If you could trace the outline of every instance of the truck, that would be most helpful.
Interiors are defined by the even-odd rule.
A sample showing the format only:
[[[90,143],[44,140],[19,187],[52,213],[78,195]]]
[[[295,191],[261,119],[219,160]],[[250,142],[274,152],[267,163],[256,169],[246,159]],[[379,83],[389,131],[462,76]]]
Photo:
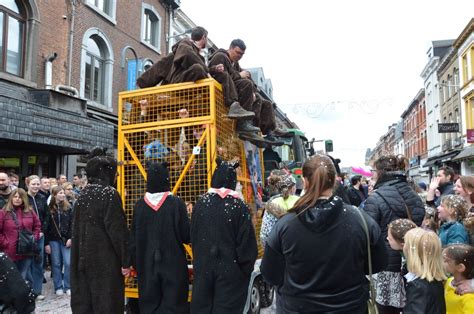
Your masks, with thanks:
[[[242,142],[235,132],[235,122],[227,117],[227,108],[224,104],[221,84],[210,78],[201,81],[152,87],[136,90],[120,92],[118,103],[118,172],[117,187],[122,199],[128,223],[131,223],[134,205],[145,193],[147,176],[146,171],[146,163],[150,161],[168,162],[172,193],[183,199],[190,213],[199,196],[205,193],[209,188],[217,157],[227,160],[239,160],[238,177],[238,190],[253,210],[253,220],[257,236],[260,258],[263,253],[259,238],[259,233],[261,198],[259,194],[263,183],[263,174],[264,164],[261,150],[249,143]],[[268,306],[273,300],[273,291],[263,280],[257,263],[250,283],[246,310],[250,313],[258,313],[261,306]],[[128,299],[136,299],[139,295],[136,278],[127,278],[126,283],[125,294]],[[190,287],[189,299],[191,298],[192,276],[192,247],[185,246],[189,261]]]

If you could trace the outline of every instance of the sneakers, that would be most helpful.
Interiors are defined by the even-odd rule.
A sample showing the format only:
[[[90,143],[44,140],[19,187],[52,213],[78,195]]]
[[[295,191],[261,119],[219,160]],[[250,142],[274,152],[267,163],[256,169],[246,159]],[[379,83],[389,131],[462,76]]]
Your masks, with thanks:
[[[36,300],[39,301],[41,301],[45,299],[45,296],[40,294],[36,296]]]
[[[254,112],[248,111],[242,108],[238,101],[234,101],[229,108],[229,111],[227,116],[232,119],[245,119],[252,118],[256,115],[255,114]]]
[[[71,296],[71,291],[72,290],[68,289],[67,288],[66,293],[68,296]]]
[[[62,289],[59,289],[55,291],[55,294],[59,296],[63,295],[64,293]]]
[[[238,133],[242,132],[245,133],[256,133],[260,132],[260,129],[258,127],[254,126],[247,120],[242,120],[237,122],[236,131]]]

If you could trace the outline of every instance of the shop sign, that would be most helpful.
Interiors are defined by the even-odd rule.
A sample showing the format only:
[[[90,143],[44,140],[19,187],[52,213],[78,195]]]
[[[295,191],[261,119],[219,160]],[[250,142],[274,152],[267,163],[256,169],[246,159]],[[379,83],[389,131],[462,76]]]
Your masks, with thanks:
[[[438,123],[438,133],[450,133],[459,132],[459,124],[457,123]]]
[[[474,143],[474,129],[469,129],[465,130],[467,131],[466,135],[467,143]]]

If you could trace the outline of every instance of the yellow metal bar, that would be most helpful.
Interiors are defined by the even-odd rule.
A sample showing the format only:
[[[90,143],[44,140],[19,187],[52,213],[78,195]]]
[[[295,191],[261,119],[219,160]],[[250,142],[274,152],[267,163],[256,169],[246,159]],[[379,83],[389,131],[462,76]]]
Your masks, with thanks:
[[[139,295],[138,290],[137,288],[125,288],[125,296],[129,298],[134,298],[138,299]]]
[[[208,85],[213,85],[222,91],[222,85],[216,81],[212,78],[208,78],[194,82],[189,82],[159,86],[152,87],[140,89],[129,91],[124,91],[119,93],[119,97],[132,97],[155,94],[159,95],[163,93],[172,91],[173,92],[182,90],[202,87]]]
[[[122,204],[125,204],[124,181],[125,177],[124,166],[122,162],[120,162],[124,160],[124,147],[123,142],[122,123],[123,115],[122,108],[123,99],[119,96],[118,109],[118,157],[118,169],[117,169],[119,176],[117,182],[117,189],[122,200]]]
[[[145,180],[147,180],[147,176],[146,172],[141,163],[136,156],[136,155],[128,142],[129,141],[125,138],[123,138],[123,139],[125,146],[130,153],[131,156]]]
[[[209,123],[212,117],[208,116],[204,116],[200,117],[195,117],[189,118],[168,120],[162,121],[158,121],[143,123],[131,124],[122,126],[123,132],[128,133],[132,133],[147,130],[151,128],[156,129],[160,129],[159,126],[162,130],[167,126],[177,127],[181,127],[193,125],[197,125]]]
[[[185,166],[172,191],[173,194],[175,194],[188,171],[191,165],[194,160],[196,155],[192,154],[190,158],[188,160]],[[201,147],[204,141],[204,139],[206,139],[208,131],[208,130],[207,126],[206,128],[198,142],[197,145]]]
[[[184,247],[186,252],[191,258],[192,260],[193,256],[192,249],[190,245],[184,244],[183,245]]]
[[[209,139],[210,147],[208,157],[208,188],[210,188],[212,177],[213,171],[216,167],[215,163],[215,159],[217,155],[217,125],[216,127],[217,121],[217,115],[216,96],[215,85],[209,86],[210,90],[210,113],[211,119],[210,128],[210,141]]]

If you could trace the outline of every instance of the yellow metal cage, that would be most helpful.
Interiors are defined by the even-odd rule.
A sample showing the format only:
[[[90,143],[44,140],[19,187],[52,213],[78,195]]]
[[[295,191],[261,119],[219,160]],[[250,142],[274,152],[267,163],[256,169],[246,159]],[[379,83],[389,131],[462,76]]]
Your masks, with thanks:
[[[217,155],[225,160],[239,160],[238,179],[242,188],[241,192],[248,204],[254,204],[254,198],[246,163],[246,157],[243,145],[234,132],[234,122],[227,117],[228,108],[224,105],[221,85],[213,79],[206,79],[193,83],[182,83],[124,92],[119,93],[118,148],[119,174],[117,186],[123,202],[128,223],[130,224],[134,205],[146,192],[146,162],[151,161],[167,162],[170,175],[170,181],[173,194],[183,198],[190,212],[197,198],[209,189]],[[136,280],[127,280],[126,293],[128,297],[138,297]],[[187,247],[188,255],[191,259],[191,249]]]

